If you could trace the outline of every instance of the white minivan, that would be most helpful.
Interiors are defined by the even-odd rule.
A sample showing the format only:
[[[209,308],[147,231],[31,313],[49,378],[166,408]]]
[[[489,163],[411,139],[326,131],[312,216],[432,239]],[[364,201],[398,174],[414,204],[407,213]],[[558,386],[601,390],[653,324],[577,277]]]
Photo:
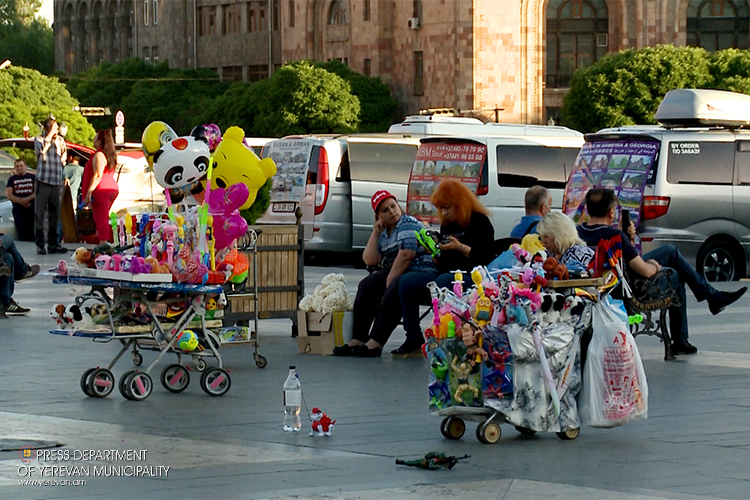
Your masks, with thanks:
[[[371,233],[374,216],[370,202],[371,195],[381,188],[392,192],[403,205],[406,201],[406,192],[410,171],[419,146],[419,139],[401,134],[350,134],[346,135],[315,135],[293,136],[271,141],[264,145],[261,156],[270,157],[276,162],[277,172],[272,181],[271,201],[268,211],[257,223],[264,224],[294,223],[296,207],[301,207],[306,250],[314,252],[346,253],[363,250]]]
[[[584,135],[569,128],[558,126],[524,125],[487,123],[479,126],[488,135],[471,135],[465,134],[422,138],[410,181],[407,211],[431,225],[435,225],[437,218],[434,209],[429,202],[429,196],[439,183],[444,171],[446,175],[462,177],[462,181],[473,188],[483,204],[491,210],[496,239],[506,237],[525,213],[524,198],[526,190],[533,185],[541,185],[549,189],[553,197],[553,208],[560,209],[565,185],[579,151],[584,142]],[[454,175],[457,169],[463,169],[466,174]]]

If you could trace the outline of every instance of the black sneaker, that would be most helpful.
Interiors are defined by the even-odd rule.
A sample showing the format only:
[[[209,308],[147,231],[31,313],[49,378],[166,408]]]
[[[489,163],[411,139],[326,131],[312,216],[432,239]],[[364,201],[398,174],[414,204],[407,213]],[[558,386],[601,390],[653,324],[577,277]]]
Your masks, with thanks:
[[[12,298],[10,302],[5,308],[5,313],[8,315],[25,315],[30,312],[30,308],[25,308],[21,306],[16,302]]]
[[[683,341],[685,342],[673,343],[671,347],[671,351],[673,355],[683,355],[681,354],[689,355],[696,354],[698,350],[692,345],[687,341]]]
[[[6,310],[6,306],[1,303],[0,304],[0,319],[4,319],[8,317],[7,316],[5,310]]]
[[[33,277],[37,275],[40,271],[40,266],[35,264],[31,266],[27,264],[25,271],[22,277],[15,280],[16,282],[20,282]]]
[[[747,290],[747,287],[743,287],[737,291],[726,293],[728,292],[721,292],[714,298],[709,298],[708,301],[709,309],[713,315],[716,315],[723,311],[726,307],[741,298]]]
[[[40,255],[46,255],[47,253],[47,251],[44,246],[37,246],[37,254]]]
[[[62,246],[58,245],[59,246],[51,247],[49,249],[49,253],[52,254],[64,254],[72,252],[68,249]]]
[[[10,276],[12,273],[12,268],[8,264],[3,261],[0,261],[0,276]]]

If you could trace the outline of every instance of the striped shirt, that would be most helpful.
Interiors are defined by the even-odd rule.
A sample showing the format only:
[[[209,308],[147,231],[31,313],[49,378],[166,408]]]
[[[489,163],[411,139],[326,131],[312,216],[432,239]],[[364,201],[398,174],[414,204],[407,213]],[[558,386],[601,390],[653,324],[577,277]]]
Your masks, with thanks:
[[[424,227],[422,223],[412,216],[404,214],[399,220],[394,228],[390,233],[386,229],[381,233],[378,239],[378,251],[381,256],[381,263],[384,268],[391,268],[399,251],[403,249],[416,251],[416,255],[407,271],[437,271],[431,256],[426,251],[416,240],[415,231],[418,231]]]
[[[63,138],[58,135],[49,143],[46,142],[44,134],[35,137],[34,143],[35,153],[37,160],[36,178],[38,182],[53,185],[63,185],[64,181],[63,170],[63,161],[67,154],[65,142]],[[45,152],[43,148],[48,145],[50,145]]]

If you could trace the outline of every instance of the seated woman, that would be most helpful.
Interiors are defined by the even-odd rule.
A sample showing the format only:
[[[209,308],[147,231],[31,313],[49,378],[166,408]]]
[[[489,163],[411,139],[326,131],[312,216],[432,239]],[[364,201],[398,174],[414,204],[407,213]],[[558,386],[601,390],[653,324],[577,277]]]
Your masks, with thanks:
[[[372,273],[359,283],[353,310],[353,338],[349,343],[334,349],[333,354],[339,356],[377,357],[381,355],[383,347],[401,319],[401,311],[399,307],[399,280],[406,271],[434,275],[435,267],[430,256],[417,242],[415,232],[425,227],[417,219],[404,213],[394,196],[386,190],[379,190],[372,197],[371,202],[376,218],[373,229],[363,254],[363,261],[370,266],[381,264],[383,269]]]
[[[560,264],[564,264],[570,271],[585,270],[595,254],[594,248],[589,247],[579,236],[574,222],[566,215],[560,212],[551,212],[542,219],[537,226],[538,234],[550,257],[554,257]]]
[[[454,179],[444,179],[430,198],[431,203],[437,208],[441,223],[440,232],[440,256],[434,259],[437,266],[437,273],[408,273],[402,277],[399,287],[403,325],[406,332],[406,342],[391,353],[397,358],[418,357],[421,353],[421,347],[424,341],[419,320],[419,306],[430,304],[430,296],[426,284],[433,280],[441,287],[450,287],[454,277],[453,271],[460,270],[464,272],[464,282],[472,283],[469,274],[475,267],[488,264],[493,258],[494,229],[488,217],[489,212],[466,185]]]

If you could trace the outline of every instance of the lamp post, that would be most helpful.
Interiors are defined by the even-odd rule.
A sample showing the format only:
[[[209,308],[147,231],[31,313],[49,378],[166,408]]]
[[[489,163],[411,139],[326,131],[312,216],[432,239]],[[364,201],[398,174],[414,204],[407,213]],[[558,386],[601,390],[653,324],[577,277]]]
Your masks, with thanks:
[[[4,69],[10,66],[11,66],[11,61],[8,59],[7,59],[1,64],[0,65],[0,70]]]

